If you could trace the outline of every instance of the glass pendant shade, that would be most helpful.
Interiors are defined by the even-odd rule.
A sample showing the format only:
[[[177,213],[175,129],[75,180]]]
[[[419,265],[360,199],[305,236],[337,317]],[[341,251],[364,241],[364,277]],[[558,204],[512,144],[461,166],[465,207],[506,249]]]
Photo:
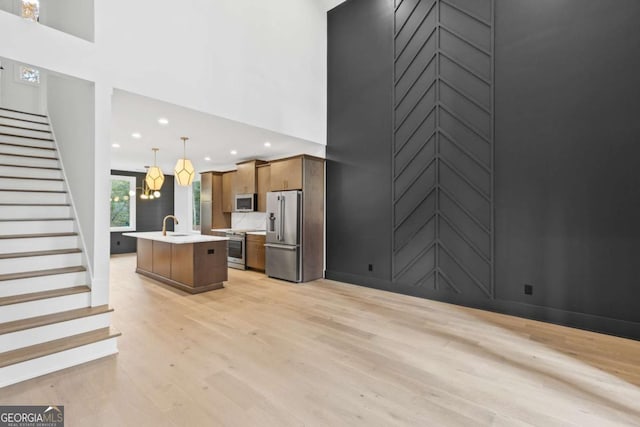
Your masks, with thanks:
[[[181,137],[184,145],[184,153],[183,158],[179,159],[176,164],[174,171],[176,180],[179,186],[191,186],[192,183],[195,177],[195,170],[190,160],[186,158],[186,141],[189,139],[186,137]]]
[[[154,155],[154,166],[150,167],[146,175],[145,181],[149,190],[154,191],[158,191],[161,189],[165,179],[164,175],[162,171],[156,164],[156,156],[158,149],[153,147]]]

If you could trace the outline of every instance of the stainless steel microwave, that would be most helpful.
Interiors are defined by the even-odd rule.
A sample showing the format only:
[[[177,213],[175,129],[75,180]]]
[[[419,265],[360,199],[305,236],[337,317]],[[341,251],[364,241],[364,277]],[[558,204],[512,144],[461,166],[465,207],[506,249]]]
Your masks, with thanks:
[[[257,208],[257,194],[253,193],[254,194],[236,194],[235,199],[234,212],[254,212]]]

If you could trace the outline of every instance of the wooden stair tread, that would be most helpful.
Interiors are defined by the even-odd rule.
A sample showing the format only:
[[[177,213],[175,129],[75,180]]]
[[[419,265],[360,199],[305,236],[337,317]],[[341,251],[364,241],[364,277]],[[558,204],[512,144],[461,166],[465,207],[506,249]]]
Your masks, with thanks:
[[[23,203],[17,202],[15,203],[0,203],[0,206],[67,206],[67,207],[71,206],[70,204],[66,203]]]
[[[67,321],[106,313],[113,312],[113,309],[106,305],[83,308],[41,316],[14,321],[0,324],[0,335],[11,333]]]
[[[35,359],[97,342],[117,337],[122,334],[111,328],[107,327],[93,331],[42,343],[3,353],[0,353],[0,368]]]
[[[14,179],[19,180],[23,179],[28,180],[49,181],[65,181],[61,178],[46,178],[32,177],[28,177],[12,176],[0,175],[0,179]]]
[[[0,298],[0,306],[4,306],[40,300],[53,298],[72,295],[89,292],[91,289],[87,286],[76,286],[72,287],[46,291],[24,294],[14,295]]]
[[[26,130],[29,131],[47,133],[51,133],[51,131],[50,130],[46,130],[19,126],[0,123],[0,127],[6,127],[14,129]]]
[[[8,116],[0,114],[0,118],[2,119],[6,119],[20,121],[37,124],[49,126],[49,123],[45,122],[31,120],[13,117]]]
[[[8,142],[0,141],[0,145],[7,146],[32,149],[39,149],[44,150],[55,151],[56,149],[57,148],[49,147],[43,147],[30,145],[20,144]]]
[[[82,272],[86,271],[86,268],[82,266],[75,266],[73,267],[68,267],[52,269],[42,270],[38,270],[25,272],[13,273],[0,275],[0,282],[10,280],[14,280],[28,278],[56,275],[72,273],[78,272]]]
[[[54,160],[58,160],[58,158],[54,157],[37,156],[31,155],[25,155],[12,153],[8,153],[0,152],[0,155],[17,157],[34,158],[39,159]]]
[[[28,222],[49,221],[69,221],[75,219],[73,218],[70,217],[66,218],[16,218],[0,219],[0,223],[5,222]]]
[[[16,189],[0,188],[0,191],[11,192],[19,192],[40,193],[66,193],[66,191],[64,190],[44,190],[24,189]]]
[[[62,233],[46,233],[32,234],[10,235],[0,235],[0,240],[3,239],[30,238],[38,238],[59,237],[63,237],[76,236],[79,234],[75,232],[66,232]]]
[[[0,132],[0,136],[4,136],[20,138],[28,139],[45,141],[49,141],[53,142],[54,140],[51,138],[45,138],[39,137],[27,136],[23,135],[6,133],[4,132]]]
[[[35,113],[28,112],[4,107],[0,107],[0,110],[7,111],[24,114],[31,115],[39,117],[47,118],[47,115],[46,115]]]
[[[2,167],[6,167],[27,168],[35,169],[56,170],[61,170],[61,168],[53,167],[33,166],[28,165],[24,165],[8,164],[0,163],[1,168]]]
[[[19,258],[32,257],[44,256],[57,255],[70,254],[79,253],[83,252],[78,248],[71,248],[69,249],[46,250],[42,251],[21,252],[0,254],[0,260],[7,259]]]

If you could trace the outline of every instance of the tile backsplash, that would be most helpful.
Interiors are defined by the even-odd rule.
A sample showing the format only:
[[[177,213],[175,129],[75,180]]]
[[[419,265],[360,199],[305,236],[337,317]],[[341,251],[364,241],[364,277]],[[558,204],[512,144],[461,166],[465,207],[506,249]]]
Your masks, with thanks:
[[[231,227],[234,229],[242,229],[247,230],[251,229],[258,230],[266,230],[266,213],[262,212],[235,212],[231,214]]]

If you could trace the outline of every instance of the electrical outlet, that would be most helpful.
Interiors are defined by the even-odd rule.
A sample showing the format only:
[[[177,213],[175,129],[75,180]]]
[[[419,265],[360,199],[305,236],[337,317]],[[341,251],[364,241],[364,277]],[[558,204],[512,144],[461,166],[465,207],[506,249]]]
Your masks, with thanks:
[[[533,285],[527,284],[525,284],[524,287],[524,294],[527,295],[532,295],[533,293]]]
[[[368,266],[368,271],[372,272],[373,270],[373,266],[374,265],[370,264]]]
[[[117,244],[118,247],[120,245],[120,241],[117,241],[116,245]]]

